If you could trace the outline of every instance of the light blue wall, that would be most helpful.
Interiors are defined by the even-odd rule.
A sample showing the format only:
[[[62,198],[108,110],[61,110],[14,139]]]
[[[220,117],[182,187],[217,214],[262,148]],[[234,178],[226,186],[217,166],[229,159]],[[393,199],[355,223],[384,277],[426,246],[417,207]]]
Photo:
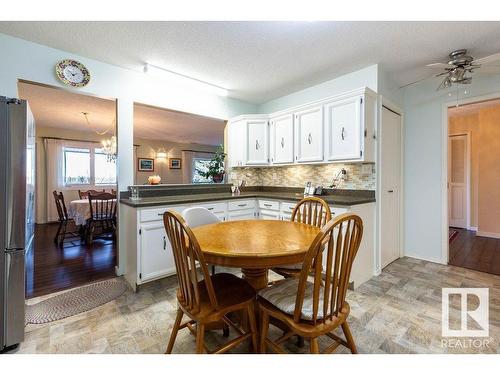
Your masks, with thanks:
[[[59,87],[72,91],[108,98],[118,99],[117,111],[118,157],[118,186],[121,191],[126,190],[127,186],[133,184],[134,171],[135,167],[133,159],[133,103],[136,102],[223,119],[227,119],[240,114],[256,112],[256,106],[233,99],[190,90],[182,87],[175,87],[159,79],[148,76],[141,72],[133,71],[27,41],[0,34],[0,95],[11,97],[18,97],[17,87],[18,79],[22,79]],[[55,63],[64,58],[77,59],[87,66],[91,73],[91,81],[84,89],[73,89],[62,85],[55,75]],[[120,250],[120,266],[122,270],[126,261],[124,253]],[[125,230],[119,230],[119,242],[123,243]],[[121,216],[119,222],[123,222]]]
[[[435,91],[440,81],[430,80],[404,88],[405,136],[404,134],[405,148],[404,178],[405,188],[404,200],[405,206],[405,251],[406,255],[440,262],[442,251],[442,227],[443,223],[442,210],[442,165],[443,137],[447,137],[447,133],[442,130],[442,112],[443,104],[454,101],[456,97],[454,88],[452,97],[448,97],[448,91]],[[500,92],[500,76],[492,76],[478,74],[474,75],[472,86],[460,86],[463,98],[463,90],[467,89],[468,93],[465,97],[471,98]]]
[[[270,113],[310,102],[343,93],[349,91],[364,87],[367,87],[377,92],[377,79],[378,69],[377,65],[372,65],[365,68],[336,78],[291,94],[274,99],[265,103],[260,104],[257,109],[259,113]]]

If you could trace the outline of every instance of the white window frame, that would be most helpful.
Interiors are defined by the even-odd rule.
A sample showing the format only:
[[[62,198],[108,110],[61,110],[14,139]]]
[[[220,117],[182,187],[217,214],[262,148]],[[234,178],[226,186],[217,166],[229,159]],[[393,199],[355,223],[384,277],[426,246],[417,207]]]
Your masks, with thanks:
[[[63,185],[65,189],[83,188],[96,189],[109,188],[116,187],[118,178],[116,171],[115,174],[115,182],[108,184],[95,184],[95,159],[96,149],[102,149],[102,145],[100,143],[88,142],[79,142],[69,141],[64,143],[62,150],[63,170],[62,175]],[[66,184],[66,160],[65,155],[66,149],[72,149],[70,148],[89,149],[90,151],[90,183],[86,184]]]

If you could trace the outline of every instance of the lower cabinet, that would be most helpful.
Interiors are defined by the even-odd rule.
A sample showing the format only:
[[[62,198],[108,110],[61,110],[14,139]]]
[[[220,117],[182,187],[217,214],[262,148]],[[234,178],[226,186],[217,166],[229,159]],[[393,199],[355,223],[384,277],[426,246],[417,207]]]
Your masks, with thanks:
[[[165,231],[163,221],[157,221],[149,223],[141,224],[139,232],[140,237],[139,260],[139,281],[143,282],[155,279],[164,276],[175,273],[175,265],[172,250]]]

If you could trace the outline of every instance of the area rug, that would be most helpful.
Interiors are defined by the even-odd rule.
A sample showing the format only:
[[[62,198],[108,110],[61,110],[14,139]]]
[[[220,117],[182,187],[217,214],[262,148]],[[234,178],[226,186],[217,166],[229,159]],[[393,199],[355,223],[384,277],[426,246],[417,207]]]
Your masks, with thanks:
[[[115,299],[122,295],[127,289],[127,284],[120,277],[111,279],[76,288],[31,305],[26,305],[26,324],[42,324],[62,319],[88,311],[102,305]]]
[[[450,228],[449,231],[449,243],[450,243],[455,239],[459,232],[456,230]]]

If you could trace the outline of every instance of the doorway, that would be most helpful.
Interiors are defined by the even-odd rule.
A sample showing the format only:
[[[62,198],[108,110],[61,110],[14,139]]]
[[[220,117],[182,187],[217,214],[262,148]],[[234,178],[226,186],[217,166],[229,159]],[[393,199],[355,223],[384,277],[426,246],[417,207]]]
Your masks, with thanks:
[[[381,202],[380,207],[380,230],[381,268],[383,268],[400,257],[401,251],[401,172],[402,153],[401,150],[402,121],[400,113],[393,110],[386,106],[382,106],[380,133],[380,198]]]
[[[448,232],[448,264],[500,275],[500,223],[498,219],[500,215],[500,171],[498,167],[500,163],[500,99],[486,99],[447,108],[447,123],[448,131],[447,154]]]
[[[35,227],[33,248],[26,256],[26,299],[32,298],[83,285],[91,282],[114,277],[117,258],[117,242],[116,237],[117,217],[114,225],[107,223],[105,227],[95,219],[93,224],[87,192],[93,191],[92,195],[107,193],[116,200],[117,190],[116,159],[116,101],[82,94],[33,82],[19,81],[18,86],[19,99],[27,100],[35,121],[35,154]],[[62,216],[58,207],[62,208]]]

